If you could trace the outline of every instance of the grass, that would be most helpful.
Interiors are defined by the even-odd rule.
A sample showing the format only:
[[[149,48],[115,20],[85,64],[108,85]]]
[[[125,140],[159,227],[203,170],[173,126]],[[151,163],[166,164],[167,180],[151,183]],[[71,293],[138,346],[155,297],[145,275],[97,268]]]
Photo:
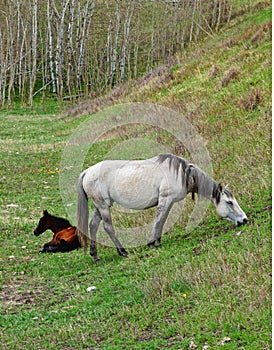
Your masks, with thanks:
[[[271,122],[271,39],[268,31],[261,28],[271,20],[270,6],[235,19],[216,36],[198,43],[178,56],[168,79],[148,81],[146,86],[124,92],[115,102],[154,101],[183,112],[207,141],[207,147],[212,158],[215,178],[230,186],[251,221],[247,226],[236,228],[228,222],[221,222],[211,206],[203,221],[189,236],[184,231],[187,218],[183,217],[163,237],[163,245],[155,251],[143,246],[129,249],[129,258],[120,258],[114,248],[101,245],[97,248],[102,261],[94,266],[90,257],[81,250],[66,254],[38,254],[39,249],[52,236],[49,232],[34,238],[33,231],[44,208],[58,216],[67,216],[59,191],[59,167],[63,149],[69,136],[85,118],[77,116],[60,117],[57,113],[62,109],[55,103],[37,104],[34,110],[21,109],[16,105],[13,110],[1,110],[1,160],[0,177],[1,231],[0,254],[1,270],[0,299],[1,303],[0,326],[0,341],[4,349],[185,349],[193,348],[224,349],[271,349],[271,339],[271,163],[270,129]],[[125,140],[125,132],[94,144],[88,159],[93,162],[103,159],[114,146]],[[125,216],[116,215],[115,220],[130,226]],[[96,292],[86,292],[87,287],[95,285]],[[153,133],[149,130],[147,138],[151,140]]]

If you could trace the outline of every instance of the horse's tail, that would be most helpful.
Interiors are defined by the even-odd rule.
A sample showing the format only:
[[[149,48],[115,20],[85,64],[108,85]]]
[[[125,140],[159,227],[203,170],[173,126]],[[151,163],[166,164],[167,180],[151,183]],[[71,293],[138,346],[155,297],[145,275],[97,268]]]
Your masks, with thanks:
[[[78,196],[77,217],[77,228],[76,232],[79,239],[81,245],[84,249],[86,251],[87,244],[88,240],[88,218],[89,214],[88,199],[86,192],[84,191],[83,184],[83,180],[85,175],[85,171],[79,176],[78,185]]]

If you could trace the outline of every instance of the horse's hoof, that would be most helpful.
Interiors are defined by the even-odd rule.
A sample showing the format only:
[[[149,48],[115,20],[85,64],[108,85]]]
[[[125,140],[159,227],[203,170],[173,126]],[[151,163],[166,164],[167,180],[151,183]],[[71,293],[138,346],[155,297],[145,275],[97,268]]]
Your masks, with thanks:
[[[117,247],[118,254],[121,256],[125,257],[129,256],[128,255],[127,251],[123,248],[118,249]]]
[[[147,244],[151,249],[155,249],[161,245],[161,243],[160,239],[158,239],[152,242],[150,242]]]
[[[151,249],[155,249],[158,247],[155,245],[155,241],[153,242],[151,242],[147,244],[149,248],[150,247]]]
[[[161,243],[160,239],[157,239],[154,243],[155,248],[156,247],[158,247],[162,244]]]
[[[94,257],[93,260],[95,264],[99,263],[100,259],[99,257]]]

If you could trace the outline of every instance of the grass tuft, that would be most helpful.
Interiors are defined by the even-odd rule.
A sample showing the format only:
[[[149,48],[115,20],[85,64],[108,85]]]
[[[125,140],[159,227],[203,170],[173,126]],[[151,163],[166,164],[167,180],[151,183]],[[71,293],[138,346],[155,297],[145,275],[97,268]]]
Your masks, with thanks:
[[[240,69],[236,67],[232,67],[224,73],[224,77],[222,78],[221,85],[222,87],[226,87],[231,81],[234,81],[239,78],[240,74]]]

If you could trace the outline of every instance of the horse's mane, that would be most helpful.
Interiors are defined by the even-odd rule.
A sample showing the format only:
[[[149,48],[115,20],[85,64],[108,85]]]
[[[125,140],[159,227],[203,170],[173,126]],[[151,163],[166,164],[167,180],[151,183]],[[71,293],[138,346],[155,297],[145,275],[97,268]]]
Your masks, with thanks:
[[[157,156],[157,161],[161,164],[167,160],[169,161],[169,169],[173,168],[177,175],[178,175],[178,173],[181,166],[183,172],[185,172],[186,168],[187,168],[188,162],[184,159],[175,155],[171,154],[159,154],[161,155]]]
[[[58,224],[63,226],[66,227],[72,226],[70,222],[66,219],[61,217],[55,216],[51,214],[49,214],[48,211],[46,215],[52,218],[58,222]]]
[[[157,158],[158,163],[161,164],[168,160],[169,164],[169,169],[173,168],[177,177],[181,167],[182,173],[182,181],[185,182],[188,192],[192,192],[192,197],[194,200],[194,193],[209,199],[214,199],[218,202],[220,199],[220,194],[222,190],[229,197],[233,197],[230,191],[226,188],[222,189],[217,182],[201,169],[197,166],[178,156],[171,154],[160,154]]]
[[[180,169],[181,168],[183,176],[182,177],[182,181],[186,183],[187,190],[192,193],[192,197],[194,201],[194,193],[210,199],[210,198],[218,196],[218,183],[210,177],[210,176],[197,166],[178,156],[170,154],[162,154],[157,157],[157,159],[160,164],[168,160],[169,162],[169,169],[173,168],[177,176]],[[227,189],[228,195],[230,193]]]
[[[62,221],[62,224],[70,226],[72,226],[70,223],[67,219],[55,216],[53,217],[61,223]]]
[[[192,169],[191,174],[192,182],[191,180],[192,186],[192,192],[196,193],[200,196],[204,197],[208,199],[215,199],[218,204],[220,200],[220,195],[222,191],[226,191],[226,192],[228,196],[232,196],[231,192],[230,191],[226,189],[222,190],[222,186],[220,185],[206,173],[201,169],[197,166],[193,165],[191,165]],[[188,183],[189,179],[188,178],[188,173],[187,176],[186,182]]]

